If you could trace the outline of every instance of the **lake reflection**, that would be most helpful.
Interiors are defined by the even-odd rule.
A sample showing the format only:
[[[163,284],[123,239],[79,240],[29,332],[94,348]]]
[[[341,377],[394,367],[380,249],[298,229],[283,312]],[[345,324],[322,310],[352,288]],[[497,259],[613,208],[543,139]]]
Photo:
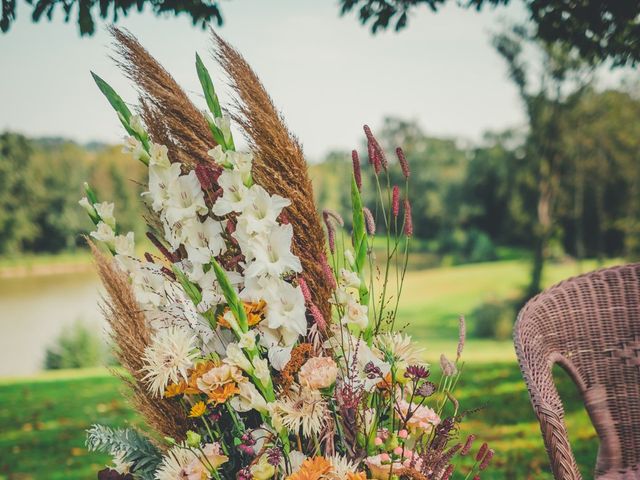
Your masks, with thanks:
[[[78,273],[58,274],[12,278],[0,278],[0,376],[24,375],[34,373],[42,369],[45,350],[56,338],[64,327],[78,320],[93,326],[102,335],[103,320],[98,305],[101,293],[101,288],[95,272],[90,271]]]

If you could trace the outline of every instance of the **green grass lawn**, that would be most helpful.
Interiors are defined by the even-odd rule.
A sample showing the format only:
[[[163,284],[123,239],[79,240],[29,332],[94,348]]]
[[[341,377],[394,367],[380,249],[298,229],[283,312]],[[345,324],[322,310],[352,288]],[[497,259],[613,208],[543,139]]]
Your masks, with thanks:
[[[103,370],[55,372],[24,379],[0,379],[0,480],[18,479],[91,479],[107,460],[104,456],[87,453],[84,448],[84,430],[96,422],[120,426],[136,422],[136,417],[127,405],[118,382]],[[483,408],[468,419],[463,433],[474,433],[491,444],[497,453],[494,468],[483,475],[483,479],[551,479],[545,451],[510,341],[471,340],[466,345],[465,356],[467,363],[458,394],[463,409]],[[435,364],[441,352],[454,356],[457,339],[457,318],[459,314],[469,314],[473,308],[491,298],[502,299],[516,298],[528,278],[528,263],[516,260],[408,272],[399,318],[411,325],[407,330],[427,348],[426,358]],[[567,407],[567,421],[578,461],[585,478],[591,477],[597,449],[597,440],[574,387],[564,373],[559,372],[559,388]],[[581,272],[575,263],[552,264],[546,269],[545,286]],[[593,262],[584,262],[582,272],[597,267]]]

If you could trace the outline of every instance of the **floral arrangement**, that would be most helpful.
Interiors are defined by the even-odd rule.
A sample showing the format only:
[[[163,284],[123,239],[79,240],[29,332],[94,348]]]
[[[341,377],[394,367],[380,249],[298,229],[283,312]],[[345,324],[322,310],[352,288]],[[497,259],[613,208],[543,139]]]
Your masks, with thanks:
[[[209,112],[199,111],[165,70],[142,47],[131,34],[114,28],[121,67],[140,89],[140,105],[136,115],[107,83],[93,75],[100,89],[112,105],[128,135],[123,149],[148,167],[148,182],[143,193],[149,252],[138,258],[133,233],[120,232],[114,214],[114,203],[100,202],[89,185],[81,202],[96,227],[89,239],[107,295],[103,307],[122,372],[118,373],[129,386],[131,399],[146,424],[144,431],[95,425],[88,432],[87,447],[113,455],[113,463],[98,474],[101,479],[186,480],[224,479],[351,480],[404,478],[445,480],[457,474],[477,480],[494,455],[485,443],[475,450],[473,435],[461,440],[458,427],[464,415],[453,393],[461,375],[465,320],[460,319],[460,338],[455,362],[441,356],[442,376],[437,384],[430,381],[430,366],[424,362],[421,349],[397,327],[397,310],[403,286],[413,228],[408,194],[410,169],[401,149],[397,149],[397,162],[389,160],[369,128],[365,126],[369,162],[377,200],[370,210],[363,205],[361,161],[354,150],[351,184],[352,217],[348,222],[330,210],[317,215],[302,150],[285,126],[254,72],[237,52],[214,33],[215,57],[238,97],[231,117],[223,112],[209,73],[198,56],[196,66]],[[238,151],[231,129],[232,117],[246,134],[249,151]],[[405,185],[391,185],[389,170],[400,167]],[[380,248],[373,250],[377,227],[381,232]],[[382,261],[373,252],[383,250]]]

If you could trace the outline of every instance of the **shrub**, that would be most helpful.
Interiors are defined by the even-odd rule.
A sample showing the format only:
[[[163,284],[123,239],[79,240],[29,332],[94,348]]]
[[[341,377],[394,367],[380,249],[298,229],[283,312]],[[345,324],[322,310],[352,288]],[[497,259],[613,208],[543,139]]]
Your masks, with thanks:
[[[481,338],[489,338],[499,340],[503,340],[511,338],[516,312],[513,303],[506,301],[500,301],[494,299],[486,302],[478,306],[472,311],[469,319],[472,326],[472,333],[474,337]]]
[[[55,369],[80,368],[98,366],[104,363],[105,357],[105,349],[102,341],[99,335],[86,324],[80,321],[76,321],[72,325],[65,327],[61,333],[52,345],[46,349],[44,367],[46,370]]]

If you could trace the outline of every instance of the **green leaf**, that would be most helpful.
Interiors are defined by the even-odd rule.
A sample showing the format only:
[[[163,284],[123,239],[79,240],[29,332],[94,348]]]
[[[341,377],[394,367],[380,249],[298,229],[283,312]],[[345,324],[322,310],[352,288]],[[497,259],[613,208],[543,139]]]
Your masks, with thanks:
[[[107,99],[116,112],[122,124],[129,134],[137,136],[130,126],[130,121],[132,114],[126,104],[110,85],[95,73],[91,72],[93,78],[98,87]]]
[[[196,66],[198,77],[200,81],[205,97],[208,106],[215,118],[222,117],[222,113],[218,98],[209,73],[197,52],[196,54]]]
[[[241,332],[236,332],[236,334],[247,332],[248,328],[248,321],[244,307],[237,294],[227,277],[226,273],[213,256],[211,260],[215,274],[226,301],[237,321]]]

